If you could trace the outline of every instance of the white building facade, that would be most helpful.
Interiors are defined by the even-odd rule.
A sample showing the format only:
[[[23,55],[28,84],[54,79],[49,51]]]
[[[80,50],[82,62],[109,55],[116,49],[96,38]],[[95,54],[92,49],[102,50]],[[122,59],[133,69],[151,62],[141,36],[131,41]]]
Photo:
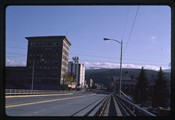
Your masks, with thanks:
[[[77,85],[78,86],[82,88],[84,88],[85,82],[85,68],[84,64],[76,63],[72,61],[71,60],[68,64],[68,73],[76,75],[75,76],[75,81]]]

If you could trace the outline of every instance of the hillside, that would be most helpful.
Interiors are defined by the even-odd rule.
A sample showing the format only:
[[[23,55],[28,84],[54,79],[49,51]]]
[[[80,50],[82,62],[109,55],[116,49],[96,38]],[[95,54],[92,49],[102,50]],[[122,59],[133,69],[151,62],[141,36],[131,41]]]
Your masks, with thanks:
[[[88,69],[90,70],[86,70],[85,78],[89,83],[89,79],[93,79],[93,80],[95,83],[104,84],[108,86],[109,85],[110,85],[112,79],[110,79],[114,76],[120,76],[120,69]],[[125,76],[137,79],[139,75],[140,71],[140,69],[133,69],[123,68],[122,71],[122,76]],[[157,76],[158,71],[150,70],[145,70],[147,77],[151,80],[155,80]],[[166,76],[170,76],[170,74],[166,74]],[[168,78],[169,80],[169,77]]]

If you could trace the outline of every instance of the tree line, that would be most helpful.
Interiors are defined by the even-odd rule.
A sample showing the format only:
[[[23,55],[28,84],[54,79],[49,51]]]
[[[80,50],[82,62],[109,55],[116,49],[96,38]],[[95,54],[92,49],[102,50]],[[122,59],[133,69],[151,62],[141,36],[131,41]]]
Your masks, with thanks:
[[[136,83],[135,90],[134,99],[135,103],[140,104],[141,106],[141,107],[149,105],[150,107],[150,105],[155,108],[160,107],[164,108],[168,107],[167,105],[169,97],[170,97],[168,91],[167,81],[165,77],[161,67],[154,82],[151,86],[151,88],[147,77],[147,76],[143,67],[142,68],[139,75],[137,85]]]

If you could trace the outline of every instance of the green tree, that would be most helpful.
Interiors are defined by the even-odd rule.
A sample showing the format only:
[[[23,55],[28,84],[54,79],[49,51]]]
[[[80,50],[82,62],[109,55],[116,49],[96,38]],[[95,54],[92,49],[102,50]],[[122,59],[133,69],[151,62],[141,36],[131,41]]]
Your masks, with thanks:
[[[73,73],[67,73],[64,75],[64,79],[66,83],[66,84],[70,84],[72,87],[72,82],[76,81],[75,80],[75,76],[76,77]]]
[[[72,73],[66,73],[64,77],[65,80],[69,82],[74,82],[75,80],[75,75]]]
[[[136,103],[138,103],[142,105],[147,101],[148,95],[148,80],[146,76],[146,74],[143,68],[142,66],[142,68],[138,78],[138,81],[135,88],[135,96],[134,96]]]
[[[153,98],[152,106],[155,107],[166,107],[167,99],[167,94],[168,96],[167,89],[167,84],[166,79],[163,72],[161,66],[160,69],[158,73],[157,78],[155,81],[154,89],[152,98]]]

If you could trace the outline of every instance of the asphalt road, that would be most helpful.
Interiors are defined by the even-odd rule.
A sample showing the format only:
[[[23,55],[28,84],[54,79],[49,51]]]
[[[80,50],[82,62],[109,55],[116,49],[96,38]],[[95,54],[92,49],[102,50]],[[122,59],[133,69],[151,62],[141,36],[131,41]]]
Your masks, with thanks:
[[[91,109],[89,108],[94,105],[97,101],[101,100],[107,96],[107,94],[103,94],[85,93],[77,93],[79,94],[62,95],[44,96],[27,97],[11,98],[6,98],[6,109],[5,109],[7,117],[8,116],[70,116],[74,115],[77,116],[81,116],[83,112],[82,110],[86,110],[87,108]]]

